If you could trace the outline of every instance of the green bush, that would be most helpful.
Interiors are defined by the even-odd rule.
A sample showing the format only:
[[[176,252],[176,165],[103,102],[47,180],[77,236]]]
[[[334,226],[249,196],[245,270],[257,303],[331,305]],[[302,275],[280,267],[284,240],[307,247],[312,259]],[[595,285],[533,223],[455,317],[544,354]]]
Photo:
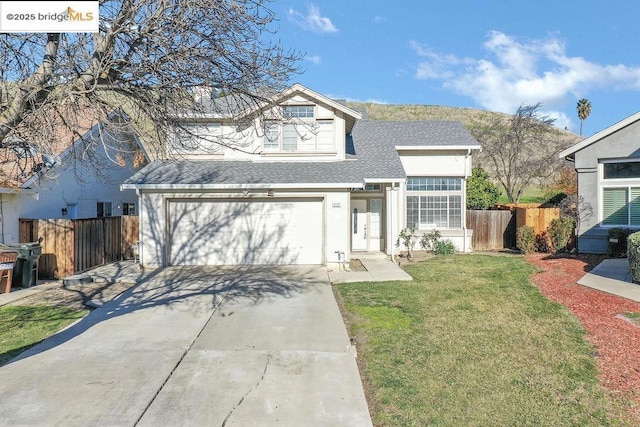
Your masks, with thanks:
[[[640,232],[636,232],[629,235],[627,239],[627,254],[630,268],[634,283],[640,283]]]
[[[607,255],[610,257],[623,257],[627,256],[627,238],[633,231],[629,229],[625,228],[613,228],[608,230],[608,248]]]
[[[455,253],[455,245],[452,241],[447,239],[448,240],[437,240],[434,244],[434,254],[441,255],[447,255]]]
[[[420,239],[420,247],[426,251],[434,251],[436,243],[440,240],[441,234],[439,231],[435,229],[428,233],[424,233]]]
[[[548,234],[551,246],[554,252],[564,252],[570,250],[568,248],[574,229],[574,222],[573,218],[567,217],[560,217],[551,221],[547,229],[547,234]]]
[[[531,253],[535,251],[536,236],[534,227],[525,225],[517,229],[516,243],[518,248],[525,254]]]
[[[498,201],[501,195],[501,191],[491,180],[487,172],[481,167],[474,167],[472,170],[472,175],[467,179],[466,188],[466,197],[467,209],[478,210],[487,209],[495,205]]]

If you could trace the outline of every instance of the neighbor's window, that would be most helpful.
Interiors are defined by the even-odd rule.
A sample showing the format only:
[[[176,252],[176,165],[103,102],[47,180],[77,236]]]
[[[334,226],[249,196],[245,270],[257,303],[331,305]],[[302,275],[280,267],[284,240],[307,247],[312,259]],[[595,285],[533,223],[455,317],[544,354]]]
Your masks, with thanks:
[[[640,226],[640,187],[617,187],[615,188],[603,188],[603,215],[602,224],[610,226]]]
[[[414,227],[419,230],[444,229],[457,229],[462,227],[462,178],[421,177],[408,177],[407,182],[407,227]]]
[[[618,162],[614,163],[604,163],[603,167],[604,171],[604,179],[619,179],[640,178],[640,162]]]
[[[126,202],[124,203],[123,204],[123,210],[122,215],[135,215],[135,203],[130,203]]]
[[[97,202],[97,217],[111,217],[112,215],[112,203],[110,202]]]

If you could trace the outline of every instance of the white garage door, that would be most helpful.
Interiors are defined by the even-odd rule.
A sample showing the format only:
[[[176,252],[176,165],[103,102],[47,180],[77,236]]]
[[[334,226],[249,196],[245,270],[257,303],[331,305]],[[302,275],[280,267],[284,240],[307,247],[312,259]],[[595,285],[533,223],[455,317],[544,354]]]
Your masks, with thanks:
[[[180,199],[169,202],[169,252],[168,257],[170,265],[226,265],[249,264],[321,264],[323,244],[323,205],[321,199],[271,199],[246,201],[206,199],[192,200]]]

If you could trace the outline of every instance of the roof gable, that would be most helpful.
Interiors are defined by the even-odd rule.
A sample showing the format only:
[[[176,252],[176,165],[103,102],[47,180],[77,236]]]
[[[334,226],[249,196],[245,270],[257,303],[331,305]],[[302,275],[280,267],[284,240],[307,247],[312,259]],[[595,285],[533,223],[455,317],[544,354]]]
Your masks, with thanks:
[[[577,152],[619,131],[640,121],[640,111],[603,130],[571,146],[559,153],[559,158],[573,158]]]

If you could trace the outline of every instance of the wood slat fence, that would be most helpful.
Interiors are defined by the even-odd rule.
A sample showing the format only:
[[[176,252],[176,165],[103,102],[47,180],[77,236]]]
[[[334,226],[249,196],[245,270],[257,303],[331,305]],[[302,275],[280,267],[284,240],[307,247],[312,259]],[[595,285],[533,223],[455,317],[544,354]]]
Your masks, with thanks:
[[[39,259],[38,266],[38,274],[40,278],[62,278],[85,271],[90,268],[119,260],[133,259],[132,246],[138,239],[138,216],[122,216],[120,217],[111,217],[69,220],[65,219],[20,219],[20,242],[34,242],[41,238],[42,254]]]
[[[516,224],[514,212],[507,210],[466,210],[466,227],[473,230],[472,245],[473,250],[479,251],[498,250],[506,248],[514,248],[516,245]]]

